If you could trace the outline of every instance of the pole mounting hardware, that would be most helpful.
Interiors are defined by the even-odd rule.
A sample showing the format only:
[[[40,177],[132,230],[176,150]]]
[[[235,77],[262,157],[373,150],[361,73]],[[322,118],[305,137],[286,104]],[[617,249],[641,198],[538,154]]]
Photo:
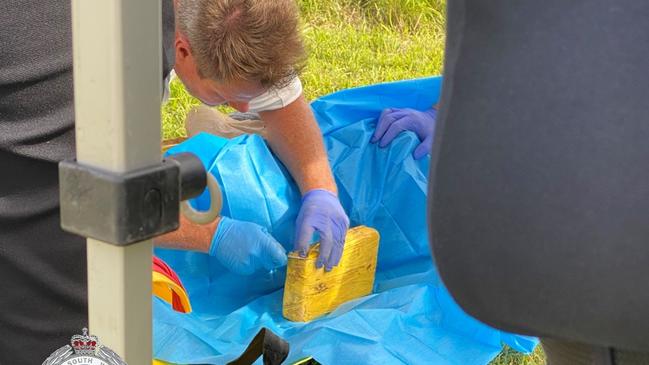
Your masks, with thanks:
[[[182,153],[168,157],[157,165],[124,173],[117,173],[71,161],[64,161],[59,164],[61,225],[65,231],[121,246],[127,245],[151,238],[177,229],[179,225],[180,202],[198,196],[206,188],[207,174],[199,158],[190,153]]]

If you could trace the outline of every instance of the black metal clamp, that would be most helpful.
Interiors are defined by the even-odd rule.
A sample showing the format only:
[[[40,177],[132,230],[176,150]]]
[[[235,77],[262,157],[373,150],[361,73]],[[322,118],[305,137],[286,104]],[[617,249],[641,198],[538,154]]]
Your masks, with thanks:
[[[158,165],[122,174],[112,172],[81,164],[75,161],[63,161],[59,165],[61,226],[66,231],[117,245],[127,245],[154,237],[177,229],[179,225],[180,202],[200,195],[207,185],[207,174],[199,158],[190,153],[182,153],[168,157]]]

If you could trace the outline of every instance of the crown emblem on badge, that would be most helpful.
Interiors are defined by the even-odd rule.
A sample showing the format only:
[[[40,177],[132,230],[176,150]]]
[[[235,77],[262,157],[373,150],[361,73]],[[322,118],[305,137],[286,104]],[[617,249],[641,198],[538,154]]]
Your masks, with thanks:
[[[82,328],[83,334],[81,335],[75,335],[71,337],[71,345],[75,353],[79,355],[94,355],[98,344],[98,337],[88,334],[88,328]]]
[[[89,334],[87,328],[82,329],[83,334],[79,335],[73,335],[70,340],[70,344],[62,347],[53,352],[41,365],[69,365],[73,364],[78,365],[86,364],[113,365],[127,365],[121,357],[109,348],[101,344],[98,337]]]

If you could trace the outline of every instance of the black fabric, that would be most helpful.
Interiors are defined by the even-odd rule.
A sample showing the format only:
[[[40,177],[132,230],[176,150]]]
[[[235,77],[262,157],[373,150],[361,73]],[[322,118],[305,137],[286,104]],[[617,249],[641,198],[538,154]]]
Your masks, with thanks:
[[[50,161],[74,157],[72,68],[71,45],[70,1],[14,0],[2,0],[0,4],[0,35],[2,51],[0,58],[0,149],[8,152]]]
[[[244,352],[242,353],[240,357],[228,363],[228,365],[246,365],[253,364],[259,357],[263,356],[263,365],[279,365],[288,357],[289,351],[289,343],[266,328],[262,328],[255,336]]]
[[[162,12],[162,52],[163,50],[162,59],[162,72],[163,70],[162,80],[165,80],[173,68],[175,63],[175,49],[174,45],[175,37],[175,18],[173,0],[161,0]]]
[[[70,337],[86,325],[86,271],[85,246],[82,238],[65,233],[59,227],[57,176],[57,163],[37,160],[0,151],[0,172],[3,177],[0,181],[0,292],[0,364],[40,364],[54,351],[69,342]]]
[[[649,365],[649,353],[643,352],[622,351],[614,350],[613,353],[613,365]]]
[[[478,319],[502,329],[627,349],[649,350],[649,219],[649,101],[649,74],[646,69],[649,59],[649,1],[627,0],[474,1],[456,0],[448,2],[448,32],[444,84],[430,182],[432,247],[442,278],[459,304]]]
[[[579,343],[553,339],[543,338],[541,342],[547,365],[649,365],[649,353],[645,352],[637,352],[613,349],[614,348],[596,346]]]
[[[40,364],[53,351],[69,342],[71,336],[87,326],[86,261],[84,239],[63,232],[60,228],[57,161],[74,157],[74,119],[71,44],[70,0],[2,0],[0,4],[0,43],[2,50],[0,57],[0,294],[0,364]],[[173,41],[174,32],[172,0],[163,0],[164,69],[167,74],[174,64]]]
[[[541,343],[545,357],[546,365],[615,365],[614,361],[613,350],[607,347],[601,347],[578,343],[552,339],[541,339]]]

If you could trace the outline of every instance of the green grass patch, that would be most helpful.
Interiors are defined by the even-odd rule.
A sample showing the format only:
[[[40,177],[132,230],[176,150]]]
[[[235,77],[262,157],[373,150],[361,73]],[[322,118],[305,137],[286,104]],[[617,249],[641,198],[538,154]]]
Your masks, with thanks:
[[[540,344],[531,355],[523,355],[512,349],[506,346],[503,350],[489,365],[541,365],[545,364],[545,357],[542,350]]]
[[[186,136],[186,131],[184,125],[184,121],[187,114],[193,107],[201,104],[199,100],[190,95],[185,89],[183,85],[178,79],[174,79],[170,84],[170,92],[168,101],[162,106],[162,122],[163,140]]]
[[[306,26],[304,33],[309,45],[310,57],[302,77],[306,97],[312,99],[339,90],[362,85],[441,74],[443,58],[443,39],[437,34],[423,34],[417,37],[391,30],[377,31],[376,26],[359,25],[345,23],[319,27]]]

